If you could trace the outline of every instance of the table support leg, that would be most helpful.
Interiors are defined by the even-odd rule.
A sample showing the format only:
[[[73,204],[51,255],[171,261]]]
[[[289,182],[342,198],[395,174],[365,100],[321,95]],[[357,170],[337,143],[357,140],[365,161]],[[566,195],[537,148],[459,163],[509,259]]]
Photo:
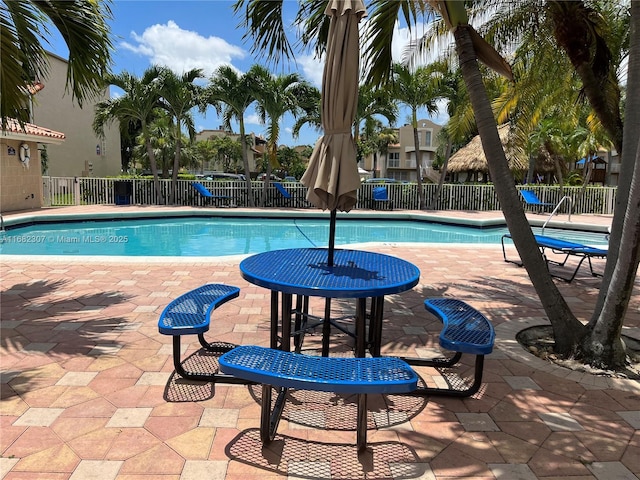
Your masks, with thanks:
[[[366,335],[366,298],[358,298],[356,306],[356,322],[355,329],[356,357],[365,357]]]
[[[286,351],[290,351],[291,341],[292,300],[292,294],[283,293],[282,296],[282,350]]]
[[[329,351],[329,346],[331,327],[331,298],[325,298],[325,311],[322,332],[322,356],[327,358]]]
[[[382,336],[383,311],[384,309],[384,296],[372,298],[371,307],[370,332],[369,331],[370,345],[370,351],[372,356],[376,357],[380,355]]]
[[[307,326],[309,306],[309,296],[297,295],[296,298],[295,317],[294,332],[294,345],[296,353],[299,353],[302,347]]]
[[[368,413],[367,408],[367,394],[357,394],[357,447],[358,453],[362,453],[366,449],[367,439],[367,417]]]
[[[278,316],[279,318],[278,297],[279,295],[277,291],[273,290],[271,292],[271,314],[270,343],[270,348],[277,349],[279,348],[278,341]]]

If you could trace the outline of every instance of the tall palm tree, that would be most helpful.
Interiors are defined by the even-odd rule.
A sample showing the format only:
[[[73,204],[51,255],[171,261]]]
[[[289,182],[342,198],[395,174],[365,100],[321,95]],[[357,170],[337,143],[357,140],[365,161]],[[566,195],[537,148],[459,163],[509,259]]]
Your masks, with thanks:
[[[513,79],[510,68],[470,25],[464,2],[453,0],[426,0],[454,34],[457,56],[469,95],[496,191],[515,244],[543,306],[553,325],[557,352],[569,355],[581,345],[585,362],[615,368],[624,364],[624,349],[620,340],[621,327],[628,304],[640,259],[640,163],[637,132],[640,128],[640,57],[640,2],[546,1],[542,5],[557,9],[550,12],[550,17],[561,30],[556,37],[589,91],[587,97],[622,154],[621,176],[606,268],[596,308],[586,329],[575,317],[549,275],[523,211],[497,130],[496,122],[477,61],[482,61]],[[401,12],[410,25],[424,11],[425,3],[406,0],[381,0],[373,3],[369,13],[368,36],[363,54],[367,66],[366,71],[371,82],[376,83],[389,77],[391,72],[391,43],[396,20]],[[606,36],[602,34],[606,25],[597,15],[613,5],[619,5],[622,12],[630,12],[629,45],[629,61],[625,109],[624,132],[633,139],[622,143],[621,124],[615,118],[618,111],[615,91],[610,98],[612,69],[603,65],[610,65],[616,51],[611,45],[617,41],[622,45],[625,35]],[[253,9],[246,19],[256,46],[287,55],[287,42],[282,22],[273,18],[278,9],[272,4],[282,5],[282,1],[260,2],[260,9]],[[486,0],[473,3],[480,8],[490,6],[494,19],[503,11],[495,5],[516,8],[522,6],[530,7],[530,11],[514,18],[513,26],[523,26],[522,31],[538,30],[545,34],[539,23],[542,13],[539,2],[517,2]],[[326,42],[325,20],[320,15],[324,2],[306,2],[303,42],[317,38],[316,51],[322,51]],[[497,48],[506,46],[510,49],[519,43],[512,30],[501,25],[494,30],[505,33],[508,39]],[[251,0],[237,0],[237,10],[255,2]],[[573,30],[571,21],[581,24]],[[555,15],[567,16],[560,21]]]
[[[58,31],[69,49],[67,85],[75,99],[81,107],[84,101],[103,91],[102,79],[109,72],[113,47],[108,23],[111,18],[110,2],[88,2],[83,0],[48,2],[29,0],[22,1],[2,0],[0,4],[0,62],[0,99],[0,113],[3,128],[9,118],[16,118],[20,123],[29,121],[28,105],[32,94],[37,90],[37,83],[46,81],[49,71],[48,56],[42,43],[49,35],[51,25]]]
[[[538,88],[561,90],[568,75],[577,74],[581,80],[582,92],[594,109],[620,152],[622,145],[622,120],[620,106],[620,85],[616,76],[618,67],[628,51],[629,19],[628,11],[629,1],[611,2],[601,2],[590,0],[545,0],[538,2],[515,2],[508,0],[477,0],[468,12],[472,23],[480,23],[479,33],[500,50],[512,51],[516,48],[516,60],[528,62],[529,68],[527,73],[541,74],[547,77],[547,81],[537,83]],[[417,45],[415,56],[419,59],[439,36],[443,29],[435,27]],[[487,9],[491,9],[491,16],[486,15]]]
[[[182,143],[182,126],[186,128],[191,142],[195,136],[195,129],[193,117],[191,112],[193,108],[200,104],[203,92],[203,88],[193,83],[196,80],[204,77],[201,69],[192,69],[179,76],[167,67],[162,67],[160,71],[161,88],[160,105],[172,116],[176,132],[174,136],[176,140],[172,176],[172,183],[170,203],[175,204],[177,200],[177,180],[180,167],[180,162]]]
[[[420,148],[417,113],[419,109],[424,108],[430,115],[438,111],[436,102],[440,95],[440,74],[434,69],[427,67],[419,67],[412,72],[407,66],[396,63],[393,67],[393,82],[390,88],[392,97],[409,108],[411,116],[410,121],[413,130],[415,154],[415,164],[419,197],[419,209],[425,209],[425,198],[422,186],[422,152]]]
[[[158,167],[159,175],[162,179],[168,179],[170,171],[172,167],[176,148],[176,140],[175,138],[176,130],[171,117],[168,113],[162,110],[158,109],[148,127],[149,136],[148,140],[152,147],[153,151],[153,156]],[[138,162],[145,166],[149,166],[149,160],[145,140],[141,134],[137,141],[137,145],[134,149],[134,154]]]
[[[439,134],[445,144],[444,153],[444,160],[440,170],[440,176],[437,187],[426,209],[433,209],[442,191],[447,172],[449,159],[455,145],[462,145],[468,142],[477,132],[473,111],[464,83],[460,69],[456,68],[452,70],[448,62],[441,62],[434,65],[443,75],[440,92],[443,99],[447,100],[447,113],[450,118]]]
[[[519,254],[553,326],[556,340],[556,350],[565,354],[574,351],[579,339],[577,334],[582,326],[570,309],[548,272],[522,207],[498,132],[497,125],[478,64],[478,55],[492,56],[499,55],[482,41],[474,43],[474,38],[477,34],[468,21],[467,13],[463,4],[445,0],[436,5],[447,24],[453,30],[460,67],[474,112],[484,152],[488,160],[490,174],[509,229]]]
[[[384,88],[378,88],[368,83],[360,86],[358,94],[358,102],[353,124],[353,129],[354,141],[357,142],[360,134],[360,128],[363,121],[365,122],[376,117],[384,117],[387,121],[389,125],[393,125],[397,121],[398,109],[397,103],[388,90]]]
[[[96,105],[93,126],[94,131],[100,136],[104,136],[104,127],[117,119],[120,123],[139,123],[146,148],[148,158],[154,181],[156,204],[164,204],[164,199],[162,193],[158,176],[158,170],[152,145],[150,139],[149,124],[153,120],[155,110],[160,107],[161,83],[161,68],[153,66],[146,70],[140,79],[125,71],[117,75],[107,75],[104,79],[105,85],[112,85],[124,91],[123,95],[100,102]]]
[[[374,117],[369,117],[366,121],[361,135],[358,142],[358,152],[364,156],[373,155],[373,160],[372,171],[373,178],[377,178],[378,162],[378,152],[387,157],[389,143],[394,143],[398,141],[398,134],[396,129],[385,127],[381,121]]]
[[[252,82],[258,105],[257,112],[267,129],[267,146],[266,150],[267,160],[267,173],[264,184],[261,206],[265,204],[272,167],[277,167],[277,152],[280,133],[280,122],[285,114],[290,113],[297,117],[301,109],[300,105],[309,103],[307,96],[311,90],[309,85],[303,81],[298,73],[285,74],[274,76],[266,68],[256,65],[253,69]]]
[[[252,86],[251,78],[254,74],[255,67],[251,68],[246,74],[242,75],[228,65],[224,65],[218,68],[211,77],[205,93],[203,108],[211,104],[222,117],[225,128],[231,131],[231,123],[234,119],[238,121],[243,165],[245,174],[248,199],[251,207],[255,207],[254,198],[252,192],[251,171],[248,158],[248,149],[244,118],[246,112],[249,107],[256,99]]]
[[[321,114],[321,94],[320,90],[313,86],[309,86],[309,90],[303,101],[300,105],[301,109],[300,114],[292,126],[292,136],[296,139],[299,135],[300,131],[304,125],[307,125],[319,133],[322,133]]]

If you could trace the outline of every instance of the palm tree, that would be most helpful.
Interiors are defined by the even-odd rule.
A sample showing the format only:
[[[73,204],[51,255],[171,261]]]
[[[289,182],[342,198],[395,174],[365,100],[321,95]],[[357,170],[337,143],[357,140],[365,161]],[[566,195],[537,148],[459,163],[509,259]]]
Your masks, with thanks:
[[[301,129],[304,125],[308,125],[320,134],[322,132],[321,115],[321,91],[315,87],[310,85],[308,91],[300,105],[301,111],[292,128],[292,135],[295,139],[298,137]]]
[[[431,65],[442,73],[443,77],[440,86],[440,93],[442,98],[447,100],[447,112],[449,120],[439,134],[445,143],[444,160],[440,170],[440,176],[437,187],[426,209],[433,209],[442,191],[447,172],[449,158],[455,145],[464,145],[477,133],[473,111],[464,83],[460,69],[451,70],[448,62],[438,62]]]
[[[203,77],[202,69],[193,69],[182,74],[178,75],[166,67],[162,67],[160,72],[161,86],[160,105],[172,116],[176,132],[174,136],[176,141],[172,175],[172,185],[170,203],[175,204],[177,200],[177,180],[180,167],[182,127],[186,127],[190,140],[193,141],[195,134],[195,128],[191,111],[196,106],[201,104],[202,88],[192,82]]]
[[[394,128],[383,128],[377,135],[377,149],[384,157],[386,165],[388,158],[389,145],[393,144],[398,143],[399,139],[398,130]],[[376,159],[374,156],[373,173],[373,177],[376,178],[377,174],[377,164]]]
[[[437,112],[436,100],[439,98],[440,76],[437,70],[427,67],[420,67],[413,71],[401,64],[394,64],[393,69],[393,82],[390,90],[392,97],[410,109],[411,115],[410,122],[413,129],[415,156],[415,164],[419,197],[419,209],[425,209],[425,198],[422,186],[422,154],[419,141],[417,112],[421,108],[425,108],[428,113],[432,114]]]
[[[163,179],[168,179],[172,166],[176,148],[176,140],[175,138],[176,130],[173,124],[171,116],[166,112],[158,109],[148,127],[149,136],[148,140],[152,147],[154,157],[159,173],[159,177]],[[146,140],[140,135],[133,153],[138,162],[145,166],[149,166],[149,160],[146,145]]]
[[[382,154],[386,160],[389,144],[398,142],[398,132],[396,129],[384,126],[380,120],[374,117],[369,117],[365,122],[364,128],[358,142],[358,152],[364,156],[373,155],[373,178],[377,178],[378,162],[378,153]]]
[[[29,105],[31,96],[49,75],[48,56],[41,41],[49,36],[48,26],[52,24],[58,30],[69,50],[67,84],[79,105],[104,89],[103,78],[109,71],[113,47],[108,22],[112,17],[109,2],[88,2],[80,0],[57,2],[26,1],[0,1],[0,75],[2,79],[0,83],[0,113],[3,129],[8,118],[15,118],[21,123],[29,121],[29,111],[25,107]]]
[[[354,140],[357,144],[360,133],[360,124],[376,117],[384,117],[390,126],[396,123],[398,112],[398,106],[387,89],[383,88],[377,88],[368,83],[360,86],[358,94],[358,102],[353,124],[353,130]]]
[[[580,75],[591,104],[622,155],[621,176],[606,268],[596,308],[587,328],[577,320],[550,277],[523,211],[498,133],[496,122],[477,62],[479,60],[513,79],[510,68],[469,24],[465,3],[453,0],[428,0],[429,4],[445,21],[454,34],[457,56],[471,102],[496,191],[515,244],[543,306],[554,328],[556,348],[561,354],[572,355],[581,345],[584,361],[595,365],[616,368],[624,364],[625,351],[619,336],[640,260],[640,157],[637,132],[640,127],[640,53],[640,2],[631,1],[629,10],[623,2],[589,2],[590,6],[601,10],[589,10],[583,1],[549,1],[542,4],[557,9],[549,14],[555,25],[562,29],[556,37]],[[424,7],[424,2],[380,0],[369,13],[367,47],[363,50],[369,81],[377,83],[389,77],[391,72],[391,41],[396,20],[401,12],[408,23],[416,20]],[[611,80],[612,68],[608,67],[617,50],[606,45],[623,45],[624,35],[605,36],[607,12],[619,5],[621,10],[630,12],[629,55],[624,131],[632,140],[623,143],[615,90]],[[287,42],[281,22],[274,18],[279,2],[255,2],[261,4],[260,9],[254,8],[246,18],[256,45],[287,56]],[[473,3],[480,8],[498,5],[507,9],[528,6],[530,11],[514,17],[513,26],[523,26],[522,31],[528,32],[536,29],[542,35],[546,34],[539,23],[543,13],[538,2],[501,2],[487,0]],[[326,41],[326,31],[322,28],[324,20],[319,13],[325,2],[304,3],[307,21],[302,38],[305,42],[314,38],[309,32],[317,33],[317,51],[322,49]],[[507,41],[500,45],[518,45],[512,29],[499,25],[494,31],[507,34]],[[249,0],[237,0],[236,10],[253,3]],[[580,23],[574,30],[571,22]],[[503,13],[497,6],[493,11]]]
[[[252,82],[258,105],[257,112],[267,127],[267,146],[266,150],[267,160],[267,171],[262,194],[261,207],[265,202],[272,168],[278,165],[277,158],[278,142],[280,134],[280,122],[285,113],[292,113],[294,117],[299,115],[301,109],[300,104],[310,104],[308,96],[311,90],[310,85],[302,81],[298,73],[284,74],[275,76],[262,66],[254,66],[252,70]]]
[[[155,111],[159,106],[160,92],[161,88],[160,79],[161,69],[154,65],[145,71],[140,79],[125,71],[117,75],[107,75],[104,79],[104,84],[116,86],[124,91],[123,95],[98,103],[95,108],[95,114],[93,128],[97,135],[104,136],[104,126],[116,120],[121,123],[139,123],[146,148],[148,158],[153,177],[157,204],[164,204],[164,199],[162,193],[158,176],[158,171],[153,149],[150,139],[149,124],[153,120]]]
[[[204,97],[205,101],[202,107],[206,108],[207,105],[213,105],[217,112],[222,115],[225,128],[231,131],[231,121],[234,119],[238,121],[243,163],[246,181],[247,192],[250,206],[255,207],[254,198],[252,193],[251,170],[249,163],[244,118],[245,112],[256,99],[252,86],[252,78],[255,71],[255,66],[242,76],[230,66],[225,65],[218,68],[211,78]]]

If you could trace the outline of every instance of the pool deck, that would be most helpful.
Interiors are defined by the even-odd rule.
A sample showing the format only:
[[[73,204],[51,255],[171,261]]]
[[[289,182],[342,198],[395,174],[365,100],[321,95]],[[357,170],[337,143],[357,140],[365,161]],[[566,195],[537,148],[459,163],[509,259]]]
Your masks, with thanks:
[[[387,244],[362,247],[406,259],[421,268],[421,281],[414,289],[385,299],[384,353],[429,356],[436,348],[440,323],[426,313],[423,298],[442,295],[460,298],[485,313],[496,328],[496,349],[485,360],[484,386],[472,398],[370,396],[369,450],[361,457],[356,456],[354,398],[309,392],[295,392],[295,402],[288,402],[275,442],[263,449],[259,441],[260,389],[183,381],[173,375],[170,338],[159,334],[156,324],[161,311],[174,297],[207,282],[227,283],[241,287],[240,297],[215,310],[207,339],[242,344],[268,345],[270,293],[241,279],[238,267],[241,257],[153,261],[110,258],[61,259],[1,257],[0,430],[0,478],[11,480],[180,480],[357,479],[482,480],[637,479],[640,475],[640,386],[637,382],[563,369],[530,355],[519,346],[514,335],[529,326],[546,324],[544,312],[523,268],[504,263],[500,246]],[[556,283],[576,315],[585,322],[591,317],[600,282],[583,268],[572,284]],[[129,212],[175,212],[183,208],[100,206],[41,210],[38,215]],[[623,333],[640,340],[640,295],[637,290],[631,301]],[[434,212],[433,217],[500,221],[501,212]],[[606,229],[612,219],[605,216],[573,216],[572,223]],[[185,354],[204,361],[196,338],[184,338]],[[431,368],[417,369],[426,382],[437,385],[447,380]],[[349,336],[333,335],[332,351],[349,352]],[[353,302],[338,300],[332,303],[335,314],[353,312]],[[304,348],[315,349],[320,334],[308,336]],[[471,374],[473,358],[464,359],[463,374]],[[312,301],[311,310],[321,314],[324,302]],[[3,216],[5,222],[31,212]],[[544,222],[546,215],[533,215],[529,218]],[[233,214],[241,209],[219,209]]]

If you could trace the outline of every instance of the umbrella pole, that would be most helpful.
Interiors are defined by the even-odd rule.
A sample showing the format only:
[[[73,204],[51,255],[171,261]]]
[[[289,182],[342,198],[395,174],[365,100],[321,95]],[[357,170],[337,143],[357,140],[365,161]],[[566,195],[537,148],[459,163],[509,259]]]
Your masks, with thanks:
[[[330,213],[330,225],[329,236],[328,259],[328,266],[333,266],[334,264],[335,235],[336,223],[336,211],[334,208]]]
[[[330,331],[331,327],[330,321],[331,319],[331,298],[326,298],[325,303],[325,311],[322,334],[322,356],[324,357],[328,356]],[[330,222],[329,237],[328,256],[327,265],[331,267],[334,265],[335,234],[336,220],[336,208],[330,211]]]

